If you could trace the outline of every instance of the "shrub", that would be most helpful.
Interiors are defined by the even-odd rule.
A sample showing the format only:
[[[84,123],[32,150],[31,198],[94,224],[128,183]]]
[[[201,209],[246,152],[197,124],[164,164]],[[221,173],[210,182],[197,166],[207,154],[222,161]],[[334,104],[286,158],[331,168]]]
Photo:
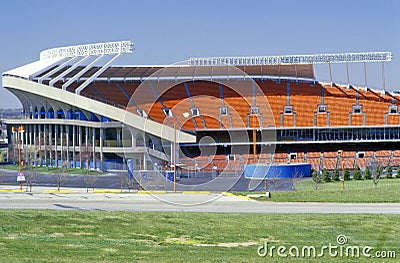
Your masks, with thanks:
[[[373,179],[372,178],[371,173],[369,167],[366,167],[364,173],[364,179],[369,180]]]
[[[340,181],[340,179],[339,170],[337,169],[335,169],[332,174],[332,180],[336,181]]]
[[[319,178],[318,174],[319,174],[315,169],[312,173],[312,178],[314,182],[318,182]]]
[[[400,178],[400,167],[397,168],[396,178]]]
[[[359,167],[357,166],[354,171],[353,178],[355,180],[362,180],[362,175]]]
[[[331,182],[331,176],[330,172],[326,169],[324,167],[322,174],[322,180],[325,182]]]
[[[317,190],[321,187],[318,186],[322,183],[322,177],[320,172],[314,170],[312,173],[312,179],[314,183],[313,185],[314,185],[315,190]]]
[[[348,169],[345,169],[344,172],[344,180],[346,181],[351,180],[350,175],[350,173]]]
[[[390,165],[387,167],[386,174],[386,178],[391,179],[392,177],[392,171],[393,173],[392,168]]]

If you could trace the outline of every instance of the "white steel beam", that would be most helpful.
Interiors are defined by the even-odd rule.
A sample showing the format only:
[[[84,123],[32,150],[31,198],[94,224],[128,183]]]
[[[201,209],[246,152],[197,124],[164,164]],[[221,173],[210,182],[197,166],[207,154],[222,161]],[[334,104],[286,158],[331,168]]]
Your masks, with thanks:
[[[69,85],[75,81],[85,73],[92,68],[92,66],[96,63],[101,59],[103,58],[103,56],[99,56],[88,65],[84,67],[84,68],[71,78],[65,83],[62,85],[62,89],[65,90],[66,90]]]
[[[85,57],[80,60],[65,71],[63,72],[55,78],[53,79],[49,82],[49,86],[51,86],[53,87],[56,82],[60,80],[65,76],[71,72],[76,68],[82,63],[90,57],[88,56],[86,57]]]
[[[94,74],[90,77],[75,90],[75,93],[79,95],[80,95],[80,92],[85,88],[95,79],[99,76],[107,69],[108,69],[111,64],[114,60],[120,56],[120,54],[118,54],[112,58],[103,66],[98,69],[100,70],[97,70],[95,74]]]
[[[51,76],[69,64],[74,60],[76,59],[76,57],[72,57],[74,58],[69,59],[55,68],[38,79],[38,83],[42,84],[43,80],[44,80],[49,77]]]
[[[225,65],[240,66],[263,65],[285,65],[308,64],[342,63],[369,62],[384,62],[392,60],[392,52],[364,52],[362,53],[347,53],[327,54],[305,55],[270,56],[261,56],[239,57],[217,57],[195,58],[189,58],[189,65],[194,66],[220,66]]]

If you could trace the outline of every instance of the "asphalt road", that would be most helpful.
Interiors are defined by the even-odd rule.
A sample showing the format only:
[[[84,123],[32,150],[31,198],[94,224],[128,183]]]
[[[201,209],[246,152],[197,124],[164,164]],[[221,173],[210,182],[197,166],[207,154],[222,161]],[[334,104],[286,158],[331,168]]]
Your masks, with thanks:
[[[123,194],[93,193],[86,193],[86,189],[74,189],[72,193],[61,194],[63,193],[44,194],[42,189],[36,189],[36,193],[0,193],[0,209],[41,209],[74,210],[115,211],[162,211],[185,212],[216,212],[239,213],[344,213],[389,214],[400,214],[400,204],[398,203],[326,203],[302,203],[280,202],[262,202],[251,200],[245,200],[237,196],[224,196],[220,194],[203,194],[197,193],[191,194],[175,193],[159,194],[155,195],[149,194],[127,193]]]
[[[183,178],[179,182],[178,180],[177,189],[183,191],[206,191],[221,192],[226,191],[247,192],[249,186],[254,191],[265,191],[264,184],[262,181],[256,180],[250,184],[245,180],[243,176],[239,177],[235,176],[221,176],[213,178],[209,175],[207,175],[194,178]],[[121,183],[120,176],[115,173],[108,173],[106,174],[98,175],[94,184],[96,189],[121,189]],[[64,176],[62,186],[69,188],[85,188],[86,184],[84,176],[80,175],[68,175],[70,174]],[[57,186],[54,174],[48,173],[39,173],[33,181],[33,186],[55,187]],[[18,186],[17,177],[17,171],[13,171],[2,169],[0,169],[0,185],[13,186]],[[291,189],[291,182],[287,180],[283,179],[276,182],[273,191],[286,191]],[[169,190],[173,189],[172,181],[155,186],[151,185],[148,189]],[[146,182],[143,182],[143,187],[147,189],[147,187]]]

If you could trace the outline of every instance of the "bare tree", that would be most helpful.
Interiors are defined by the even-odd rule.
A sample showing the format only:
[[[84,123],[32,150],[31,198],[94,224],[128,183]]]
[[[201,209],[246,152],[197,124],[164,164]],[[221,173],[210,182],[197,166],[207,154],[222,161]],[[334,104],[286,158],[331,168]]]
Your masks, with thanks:
[[[383,167],[380,162],[376,161],[371,161],[369,164],[369,170],[371,171],[372,175],[372,179],[374,186],[374,188],[377,188],[377,186],[381,178],[383,171]]]
[[[98,178],[97,177],[95,174],[90,174],[90,169],[86,168],[85,174],[84,177],[87,190],[87,193],[89,188],[93,188],[91,189],[94,190],[94,186],[97,181]]]
[[[0,184],[2,184],[4,176],[5,175],[3,170],[0,170]]]
[[[60,191],[60,189],[62,185],[64,182],[65,176],[62,170],[62,168],[56,168],[54,172],[55,178],[55,179],[57,186],[58,191]]]
[[[381,178],[383,170],[383,166],[379,165],[376,168],[374,173],[373,174],[373,178],[374,188],[377,188],[377,184],[378,184]]]
[[[304,175],[303,173],[296,168],[295,169],[290,179],[291,183],[291,189],[292,191],[296,191],[296,186],[297,182],[303,179]]]
[[[135,188],[138,184],[135,178],[134,177],[133,175],[132,177],[128,174],[127,173],[126,181],[126,185],[128,189],[129,192],[134,189],[135,189]]]
[[[118,177],[120,185],[121,193],[123,190],[123,189],[126,185],[126,180],[127,174],[123,171],[119,171],[118,173]]]
[[[123,190],[123,188],[127,188],[129,192],[134,189],[139,189],[139,184],[135,177],[136,176],[130,176],[130,174],[128,172],[124,171],[120,171],[118,174],[119,181],[121,189],[121,193]]]
[[[39,151],[37,145],[36,147],[30,146],[25,146],[23,150],[24,160],[25,160],[25,164],[29,166],[36,166],[38,158]]]
[[[276,188],[278,183],[281,172],[281,170],[275,169],[271,172],[270,176],[266,177],[264,181],[264,187],[265,191],[271,191],[271,190]]]
[[[81,165],[81,168],[84,167],[88,169],[90,169],[90,162],[92,158],[92,147],[90,143],[86,144],[83,144],[80,148],[80,154],[82,162]],[[85,166],[82,164],[83,163],[85,163]]]
[[[35,167],[37,163],[39,151],[38,147],[29,146],[25,146],[23,150],[23,154],[25,162],[24,165],[24,173],[26,185],[26,191],[28,191],[32,192],[32,189],[34,181],[38,175],[38,173]]]
[[[55,179],[57,186],[59,192],[61,187],[65,181],[65,175],[68,171],[68,164],[67,166],[66,162],[63,162],[60,168],[56,168],[54,173],[55,177],[54,179]]]
[[[32,187],[35,180],[38,175],[38,173],[35,167],[31,164],[27,164],[25,167],[25,176],[26,186],[26,190],[27,192],[29,187],[29,192],[32,192]]]

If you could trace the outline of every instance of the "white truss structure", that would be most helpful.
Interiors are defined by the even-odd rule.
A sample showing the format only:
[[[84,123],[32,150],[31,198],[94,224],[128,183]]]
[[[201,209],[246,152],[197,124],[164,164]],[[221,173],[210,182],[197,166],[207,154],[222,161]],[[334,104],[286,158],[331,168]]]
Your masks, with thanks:
[[[392,52],[363,52],[361,53],[347,53],[327,54],[305,55],[268,56],[260,56],[238,57],[217,57],[195,58],[190,58],[189,65],[194,66],[223,66],[223,65],[240,66],[275,65],[317,64],[337,63],[372,62],[386,62],[392,60]]]
[[[121,41],[117,42],[98,43],[72,46],[56,48],[45,50],[40,53],[40,60],[43,60],[53,58],[59,58],[78,57],[110,55],[116,54],[127,53],[132,53],[134,45],[131,41]]]

